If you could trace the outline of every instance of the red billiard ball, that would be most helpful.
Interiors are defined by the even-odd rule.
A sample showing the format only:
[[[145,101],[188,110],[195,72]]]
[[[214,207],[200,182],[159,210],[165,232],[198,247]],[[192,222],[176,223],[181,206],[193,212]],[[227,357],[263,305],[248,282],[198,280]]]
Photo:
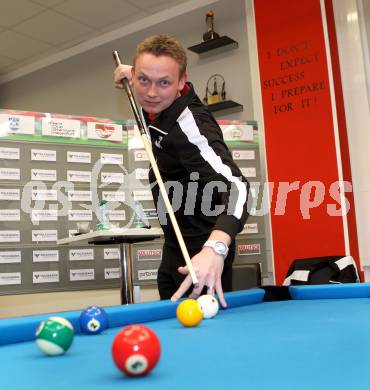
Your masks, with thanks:
[[[161,351],[160,341],[157,335],[149,328],[143,325],[129,325],[122,329],[115,337],[112,346],[112,353],[113,359],[117,367],[126,374],[130,376],[142,376],[147,374],[155,367],[159,360]]]

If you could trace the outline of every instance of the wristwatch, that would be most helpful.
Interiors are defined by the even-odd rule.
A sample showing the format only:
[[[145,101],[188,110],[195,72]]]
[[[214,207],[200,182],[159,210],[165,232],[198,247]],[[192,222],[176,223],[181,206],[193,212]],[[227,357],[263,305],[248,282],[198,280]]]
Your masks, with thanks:
[[[225,259],[227,256],[229,248],[227,246],[224,242],[217,240],[208,240],[204,243],[203,247],[209,247],[213,249],[217,254],[221,255]]]

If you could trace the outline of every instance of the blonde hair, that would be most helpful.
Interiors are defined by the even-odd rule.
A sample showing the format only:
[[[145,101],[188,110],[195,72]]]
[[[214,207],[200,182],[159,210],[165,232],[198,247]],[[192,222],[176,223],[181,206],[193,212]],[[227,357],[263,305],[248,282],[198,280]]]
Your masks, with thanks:
[[[152,54],[157,57],[162,56],[168,56],[174,59],[178,63],[180,72],[179,77],[182,77],[186,71],[187,63],[187,58],[185,50],[178,40],[171,36],[166,34],[161,34],[148,37],[141,42],[137,47],[134,54],[133,61],[134,66],[137,59],[140,55],[144,53],[148,53]]]

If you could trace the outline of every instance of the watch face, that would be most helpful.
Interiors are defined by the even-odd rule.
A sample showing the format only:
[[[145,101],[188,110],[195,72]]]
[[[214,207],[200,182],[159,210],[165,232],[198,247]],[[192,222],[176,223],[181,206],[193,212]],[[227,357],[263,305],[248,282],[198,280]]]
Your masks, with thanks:
[[[227,251],[227,249],[225,245],[221,242],[216,242],[215,245],[215,250],[219,253],[223,255],[225,255]]]

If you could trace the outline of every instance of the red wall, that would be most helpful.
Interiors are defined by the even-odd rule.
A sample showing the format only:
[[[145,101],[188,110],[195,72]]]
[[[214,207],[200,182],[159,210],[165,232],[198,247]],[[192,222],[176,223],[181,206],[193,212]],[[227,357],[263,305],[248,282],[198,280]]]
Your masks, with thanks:
[[[265,133],[268,180],[274,184],[271,208],[271,219],[276,283],[281,284],[291,262],[296,258],[345,254],[343,219],[341,215],[337,187],[330,187],[339,180],[337,154],[335,142],[332,105],[330,96],[328,68],[326,57],[322,18],[319,0],[254,0]],[[346,174],[345,180],[350,180],[348,146],[342,142],[340,146],[344,155]],[[287,194],[285,211],[282,207],[284,183],[294,183],[294,190]],[[346,197],[351,204],[353,210],[353,197]],[[333,212],[335,216],[329,215],[328,208]],[[339,67],[339,61],[335,66]]]

